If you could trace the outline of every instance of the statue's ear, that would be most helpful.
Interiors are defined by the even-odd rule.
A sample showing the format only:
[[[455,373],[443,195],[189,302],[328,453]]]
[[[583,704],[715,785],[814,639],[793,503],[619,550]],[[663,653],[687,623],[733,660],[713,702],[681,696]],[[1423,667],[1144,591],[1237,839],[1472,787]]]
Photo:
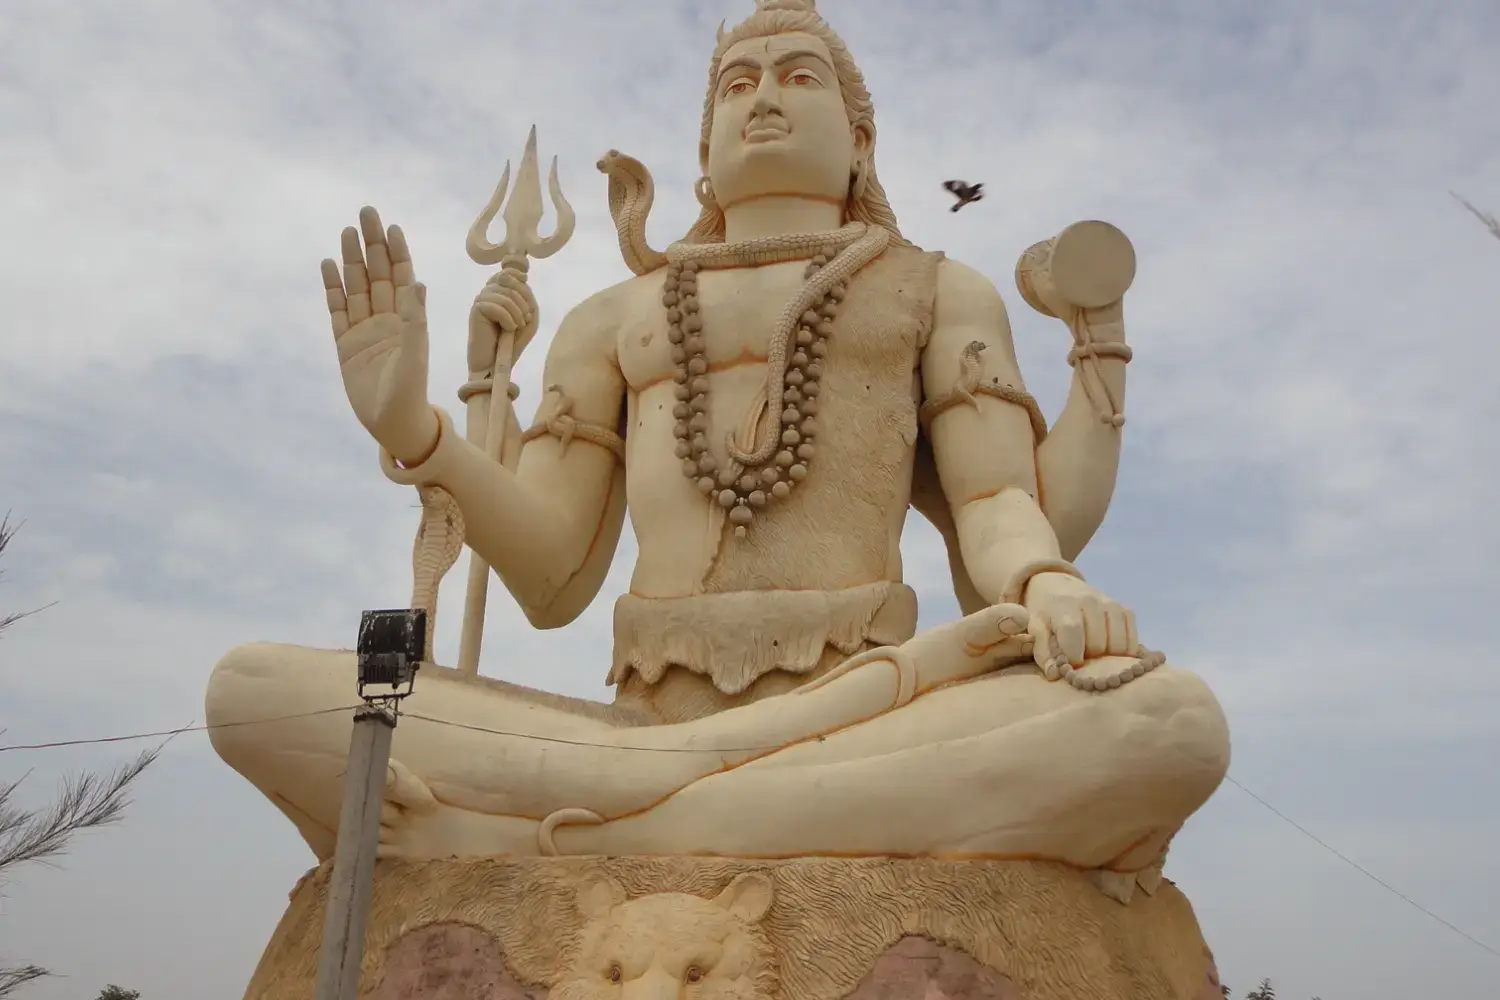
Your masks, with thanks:
[[[747,923],[754,924],[763,919],[772,904],[774,893],[774,883],[768,875],[760,872],[746,872],[737,876],[715,897],[714,901]]]
[[[607,875],[596,875],[588,878],[580,885],[577,897],[577,905],[580,912],[585,918],[590,920],[603,917],[626,900],[626,891],[615,879]]]

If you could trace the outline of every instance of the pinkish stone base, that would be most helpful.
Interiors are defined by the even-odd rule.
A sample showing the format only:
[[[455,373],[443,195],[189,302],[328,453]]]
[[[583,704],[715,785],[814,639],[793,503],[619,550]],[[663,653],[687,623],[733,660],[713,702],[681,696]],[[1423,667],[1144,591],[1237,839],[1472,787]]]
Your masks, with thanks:
[[[367,1000],[545,1000],[547,990],[522,986],[509,972],[497,943],[489,933],[465,925],[448,923],[430,925],[407,933],[395,942],[386,953],[380,980],[366,996]]]
[[[704,909],[747,875],[774,890],[770,906],[741,927],[734,974],[690,992],[710,1000],[1220,1000],[1212,959],[1187,899],[1166,879],[1124,905],[1100,892],[1090,874],[1043,862],[986,862],[885,859],[807,859],[787,861],[642,857],[533,859],[475,858],[378,862],[366,937],[360,999],[370,1000],[620,1000],[620,988],[598,974],[581,950],[592,929],[630,936],[635,954],[672,960],[699,933],[727,933]],[[245,994],[245,1000],[309,1000],[313,996],[328,880],[327,866],[300,882]],[[595,912],[600,885],[620,895],[606,912]],[[692,901],[643,908],[639,904],[667,893]],[[649,925],[632,923],[626,911],[651,914]]]
[[[872,970],[850,996],[848,1000],[1024,1000],[1023,995],[1007,977],[982,965],[963,953],[920,937],[905,937],[877,959]]]
[[[461,924],[434,924],[410,932],[400,938],[386,953],[381,978],[365,1000],[546,1000],[546,989],[521,985],[508,970],[497,943],[487,932]],[[1027,1000],[1011,980],[960,952],[915,935],[901,939],[878,959],[868,975],[849,996],[848,1000]],[[1202,992],[1193,1000],[1223,1000],[1216,966],[1210,958]]]
[[[545,989],[522,986],[509,972],[496,942],[488,933],[460,924],[435,924],[405,934],[386,953],[381,980],[367,996],[367,1000],[546,1000]],[[919,937],[905,937],[878,959],[869,974],[850,995],[849,1000],[1026,1000],[1012,982],[1006,977],[958,951]]]

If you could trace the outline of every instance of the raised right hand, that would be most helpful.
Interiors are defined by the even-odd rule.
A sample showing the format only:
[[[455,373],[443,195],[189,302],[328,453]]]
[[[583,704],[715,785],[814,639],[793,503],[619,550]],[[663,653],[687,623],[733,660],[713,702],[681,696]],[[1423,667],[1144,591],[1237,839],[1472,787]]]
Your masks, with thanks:
[[[437,421],[427,397],[429,351],[424,286],[416,282],[404,234],[397,225],[384,232],[377,211],[368,206],[359,211],[360,231],[346,227],[341,238],[343,273],[331,258],[323,261],[321,267],[345,392],[358,419],[374,439],[405,465],[424,458],[437,436]]]

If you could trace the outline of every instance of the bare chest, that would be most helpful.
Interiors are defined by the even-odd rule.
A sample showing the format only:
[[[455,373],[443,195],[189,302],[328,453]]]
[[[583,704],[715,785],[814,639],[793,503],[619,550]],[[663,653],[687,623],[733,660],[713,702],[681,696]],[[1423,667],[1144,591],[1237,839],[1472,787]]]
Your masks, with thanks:
[[[627,499],[640,551],[631,591],[650,598],[760,590],[835,590],[900,579],[899,539],[909,496],[918,424],[916,375],[921,346],[931,322],[936,256],[902,250],[886,254],[855,274],[848,284],[820,356],[815,432],[807,467],[795,490],[756,517],[753,539],[733,537],[722,508],[701,493],[698,479],[686,476],[677,434],[678,362],[673,361],[661,275],[638,281],[617,322],[617,358],[631,392],[627,435]],[[767,357],[779,320],[804,283],[805,262],[699,273],[696,285],[706,371],[692,374],[693,392],[707,392],[706,448],[722,469],[727,459],[727,438],[758,442],[761,423],[781,418],[781,405],[767,405],[779,386],[768,380]],[[706,378],[707,389],[697,389],[700,374]]]
[[[709,373],[720,373],[747,366],[763,365],[769,353],[769,342],[779,316],[803,284],[805,263],[795,261],[762,267],[701,271],[698,280],[698,306]],[[638,395],[671,379],[675,367],[668,332],[667,311],[659,279],[643,289],[641,302],[621,327],[618,358],[626,383]]]

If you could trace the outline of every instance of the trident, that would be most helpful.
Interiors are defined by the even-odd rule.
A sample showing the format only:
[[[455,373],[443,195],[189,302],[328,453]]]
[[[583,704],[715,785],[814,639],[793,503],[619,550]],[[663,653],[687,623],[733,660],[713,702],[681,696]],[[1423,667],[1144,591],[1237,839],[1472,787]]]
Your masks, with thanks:
[[[560,250],[573,236],[576,214],[563,196],[557,174],[557,157],[553,157],[549,174],[549,192],[557,216],[554,233],[543,240],[537,231],[543,215],[536,141],[536,126],[532,125],[517,175],[515,188],[506,202],[511,168],[508,160],[493,196],[470,228],[465,245],[470,258],[482,265],[501,264],[501,270],[525,281],[529,270],[529,258],[545,259]],[[460,400],[466,403],[466,437],[492,459],[513,470],[517,461],[519,448],[506,449],[515,419],[510,377],[517,352],[514,332],[501,332],[493,362],[487,371],[470,372],[470,382],[459,391]],[[462,674],[477,675],[487,599],[489,565],[472,549],[457,670]],[[498,244],[490,243],[486,233],[502,206],[506,237]],[[503,403],[496,402],[496,386],[505,394]]]

